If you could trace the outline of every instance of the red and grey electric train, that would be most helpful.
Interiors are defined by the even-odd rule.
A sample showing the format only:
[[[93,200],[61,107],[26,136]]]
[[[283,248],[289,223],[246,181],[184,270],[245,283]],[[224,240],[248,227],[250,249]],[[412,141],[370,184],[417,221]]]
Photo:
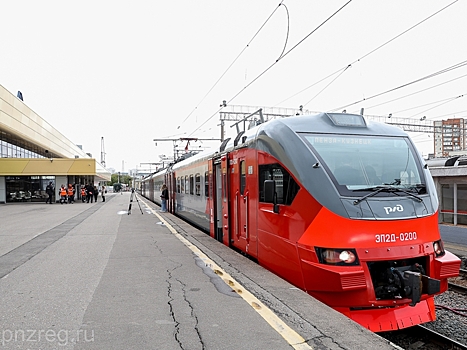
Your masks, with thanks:
[[[407,134],[398,128],[385,124],[368,121],[361,115],[338,113],[324,113],[311,116],[297,116],[269,121],[239,134],[236,138],[227,140],[215,151],[200,153],[180,161],[144,179],[141,190],[145,197],[160,205],[160,188],[164,182],[169,188],[168,210],[204,230],[217,240],[246,254],[261,265],[372,331],[378,332],[400,329],[435,320],[434,296],[447,290],[447,279],[459,274],[460,259],[444,249],[438,228],[438,202],[436,190],[430,172]]]

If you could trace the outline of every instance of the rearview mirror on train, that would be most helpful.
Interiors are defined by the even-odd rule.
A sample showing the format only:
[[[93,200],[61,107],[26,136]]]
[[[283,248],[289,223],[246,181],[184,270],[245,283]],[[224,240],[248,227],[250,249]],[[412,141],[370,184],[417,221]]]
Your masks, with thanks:
[[[264,196],[265,202],[272,203],[273,203],[273,212],[275,213],[279,213],[279,207],[277,203],[277,199],[276,184],[275,180],[265,180],[264,183]]]

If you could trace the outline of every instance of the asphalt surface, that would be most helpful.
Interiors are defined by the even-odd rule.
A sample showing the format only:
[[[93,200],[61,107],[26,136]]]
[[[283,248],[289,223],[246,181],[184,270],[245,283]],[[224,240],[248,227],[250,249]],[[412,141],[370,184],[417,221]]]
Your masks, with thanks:
[[[395,349],[388,341],[370,332],[237,253],[168,213],[161,213],[156,206],[137,196],[130,202],[130,194],[109,194],[105,203],[46,204],[38,203],[1,205],[0,211],[0,349],[288,349]],[[133,210],[127,214],[131,202]]]
[[[455,254],[462,257],[467,257],[467,226],[461,225],[452,225],[440,224],[439,226],[440,234],[446,249]]]

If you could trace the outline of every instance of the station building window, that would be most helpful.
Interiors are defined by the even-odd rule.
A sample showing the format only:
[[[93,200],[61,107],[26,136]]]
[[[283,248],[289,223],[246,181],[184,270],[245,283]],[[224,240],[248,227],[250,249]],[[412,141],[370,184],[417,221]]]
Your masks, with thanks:
[[[457,186],[458,214],[458,223],[463,225],[467,225],[467,184],[458,184]]]
[[[455,214],[457,217],[457,224],[467,225],[467,184],[457,184],[457,187],[453,184],[442,184],[442,197],[441,204],[442,206],[440,211],[441,221],[447,223],[454,224]],[[454,193],[455,190],[457,190],[457,213],[455,213],[454,208],[454,202],[455,198]]]
[[[18,143],[16,144],[7,141],[6,133],[0,131],[0,158],[44,158],[43,156],[37,153],[33,150],[27,149],[25,145],[22,144],[17,140]]]
[[[6,188],[6,202],[44,202],[48,197],[45,190],[49,182],[51,181],[55,189],[55,176],[5,176]]]
[[[442,221],[446,223],[453,223],[453,219],[454,199],[454,189],[453,185],[445,184],[447,185],[442,185],[442,208],[441,213],[442,217]]]

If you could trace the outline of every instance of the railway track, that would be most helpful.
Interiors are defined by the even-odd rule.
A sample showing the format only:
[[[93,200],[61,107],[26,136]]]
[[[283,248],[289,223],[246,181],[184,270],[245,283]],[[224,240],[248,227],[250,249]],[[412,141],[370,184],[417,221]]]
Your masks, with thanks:
[[[449,291],[435,297],[437,320],[420,326],[416,326],[397,331],[382,333],[381,335],[403,349],[432,350],[457,349],[467,349],[467,333],[464,331],[467,323],[467,312],[465,299],[467,294],[467,270],[461,269],[458,277],[449,279]]]
[[[461,343],[454,340],[435,331],[420,325],[415,327],[415,331],[422,340],[427,344],[434,347],[431,349],[443,349],[463,350],[467,350],[467,345]],[[428,348],[426,349],[430,349],[432,348]]]
[[[449,279],[448,283],[449,289],[465,295],[467,295],[467,270],[463,269],[460,269],[459,277],[451,278]]]
[[[424,326],[420,325],[397,331],[382,333],[381,336],[386,339],[387,339],[402,349],[433,350],[445,350],[449,349],[456,350],[467,350],[467,345],[460,343],[455,340],[441,334]]]

